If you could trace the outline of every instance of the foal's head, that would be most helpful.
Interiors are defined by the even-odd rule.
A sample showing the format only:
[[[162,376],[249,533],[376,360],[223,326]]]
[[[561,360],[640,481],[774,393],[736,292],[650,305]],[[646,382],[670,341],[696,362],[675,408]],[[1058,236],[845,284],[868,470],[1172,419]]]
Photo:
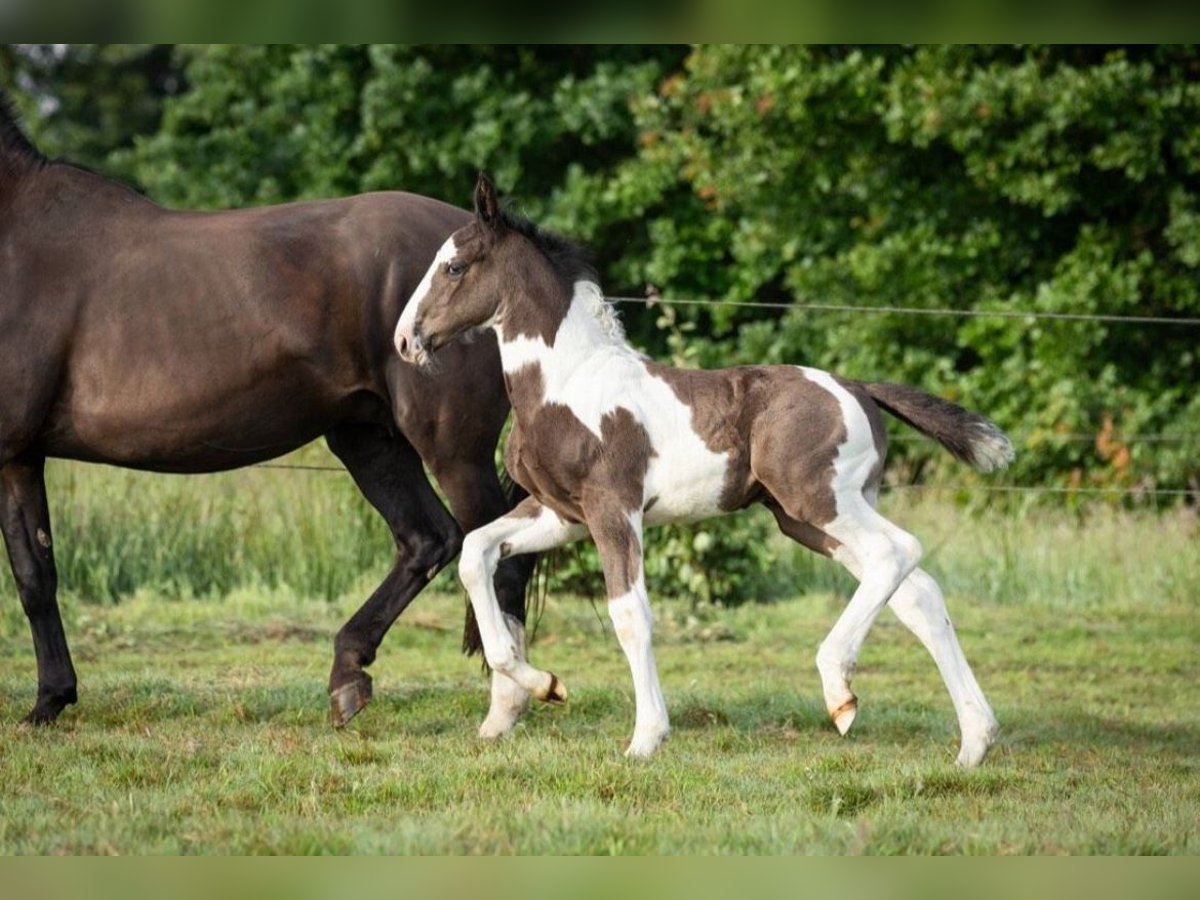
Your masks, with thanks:
[[[424,365],[432,352],[471,329],[503,325],[513,314],[513,307],[531,304],[551,304],[566,310],[576,278],[593,276],[580,250],[570,242],[502,212],[495,188],[486,175],[480,172],[474,195],[475,220],[452,234],[443,245],[405,307],[394,334],[395,347],[404,360]]]

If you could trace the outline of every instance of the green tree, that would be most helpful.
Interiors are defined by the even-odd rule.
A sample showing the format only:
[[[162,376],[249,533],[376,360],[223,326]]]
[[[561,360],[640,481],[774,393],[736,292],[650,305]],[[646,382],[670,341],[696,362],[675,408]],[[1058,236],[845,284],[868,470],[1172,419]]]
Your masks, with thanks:
[[[131,181],[162,203],[192,208],[230,207],[381,189],[407,189],[465,205],[477,169],[488,169],[528,216],[590,244],[609,294],[723,301],[716,306],[626,307],[628,332],[648,351],[686,366],[778,361],[816,365],[856,378],[910,382],[994,416],[1018,441],[1014,480],[1062,485],[1188,488],[1200,483],[1200,328],[1039,319],[1014,312],[1200,318],[1200,54],[1191,46],[1119,47],[525,47],[9,45],[0,47],[0,81],[12,87],[41,146]],[[726,601],[764,595],[766,521],[750,517],[667,534],[647,573],[661,591],[694,576],[681,590]],[[892,478],[969,476],[909,433],[893,447]],[[815,311],[816,304],[1007,313],[1004,317]],[[1126,435],[1177,434],[1178,441],[1132,441]]]
[[[691,352],[705,364],[751,361],[801,362],[832,368],[854,377],[912,382],[990,413],[1020,437],[1017,477],[1066,482],[1184,487],[1198,472],[1196,444],[1122,443],[1123,433],[1200,433],[1198,329],[1091,322],[804,312],[805,303],[1183,317],[1199,315],[1197,204],[1200,130],[1200,58],[1188,47],[1113,48],[977,47],[890,48],[699,47],[672,76],[636,102],[639,152],[611,173],[579,176],[555,201],[560,208],[586,207],[591,222],[645,229],[649,245],[609,267],[630,286],[651,281],[667,296],[782,302],[791,308],[766,312],[738,307],[680,311],[697,322]],[[1081,432],[1108,435],[1098,443],[1063,439]]]
[[[116,151],[131,147],[136,136],[151,134],[159,128],[164,98],[181,92],[186,86],[174,63],[171,45],[126,45],[82,44],[60,45],[9,45],[0,45],[0,87],[7,88],[25,115],[26,124],[37,145],[50,157],[62,156],[126,180],[135,180],[132,171],[122,164]]]

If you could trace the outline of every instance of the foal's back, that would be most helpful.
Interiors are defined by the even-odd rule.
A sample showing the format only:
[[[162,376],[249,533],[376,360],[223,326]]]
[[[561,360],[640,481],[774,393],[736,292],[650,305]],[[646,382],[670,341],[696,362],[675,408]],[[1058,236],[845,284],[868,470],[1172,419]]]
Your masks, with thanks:
[[[676,400],[690,414],[690,432],[698,437],[709,451],[723,456],[722,486],[712,514],[737,510],[770,497],[767,486],[783,481],[796,485],[829,485],[838,456],[867,449],[881,459],[885,450],[883,425],[876,407],[855,382],[847,382],[822,371],[800,366],[764,365],[708,370],[685,370],[647,362],[648,375],[669,385]],[[685,477],[678,467],[687,461],[678,455],[661,461],[664,472],[678,472],[677,481]],[[823,515],[827,502],[814,503],[813,516]]]

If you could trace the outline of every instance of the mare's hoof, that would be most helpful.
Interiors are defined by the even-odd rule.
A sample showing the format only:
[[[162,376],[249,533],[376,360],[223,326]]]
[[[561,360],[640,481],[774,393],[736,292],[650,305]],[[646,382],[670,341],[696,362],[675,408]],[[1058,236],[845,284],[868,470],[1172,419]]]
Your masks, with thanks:
[[[557,704],[561,704],[566,702],[568,695],[566,687],[554,674],[549,673],[550,682],[545,694],[539,698],[548,703]]]
[[[36,726],[46,726],[54,723],[65,707],[76,702],[77,697],[74,689],[71,689],[61,696],[53,696],[39,697],[34,707],[21,721],[21,725]]]
[[[857,711],[857,696],[851,695],[850,699],[845,702],[835,709],[830,711],[830,715],[840,735],[846,735],[854,721]]]
[[[331,720],[335,728],[343,727],[370,702],[372,695],[372,678],[362,671],[356,679],[330,692]]]

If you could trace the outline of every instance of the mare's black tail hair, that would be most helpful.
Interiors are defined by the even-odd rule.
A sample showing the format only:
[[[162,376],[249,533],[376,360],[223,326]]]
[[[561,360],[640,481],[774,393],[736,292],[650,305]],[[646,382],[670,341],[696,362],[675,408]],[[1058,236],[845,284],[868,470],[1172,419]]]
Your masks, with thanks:
[[[38,165],[44,165],[48,160],[36,147],[28,137],[22,127],[20,115],[9,93],[0,86],[0,158],[6,156]]]

